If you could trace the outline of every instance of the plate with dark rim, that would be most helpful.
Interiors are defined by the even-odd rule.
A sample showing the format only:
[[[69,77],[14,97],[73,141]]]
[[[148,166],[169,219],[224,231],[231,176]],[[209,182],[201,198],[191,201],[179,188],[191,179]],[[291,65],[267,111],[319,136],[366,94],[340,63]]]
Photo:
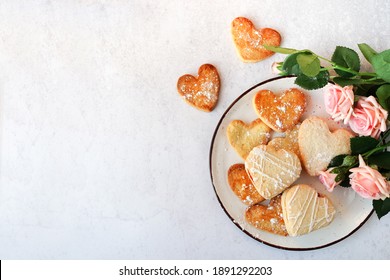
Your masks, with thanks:
[[[209,160],[211,180],[220,205],[233,223],[245,233],[260,242],[273,247],[289,250],[314,250],[332,245],[350,236],[366,222],[373,212],[371,200],[362,198],[349,188],[336,187],[333,192],[327,192],[324,186],[319,182],[318,177],[311,177],[303,170],[300,177],[294,184],[302,183],[310,185],[320,193],[326,195],[332,202],[336,209],[335,218],[330,225],[308,234],[296,237],[280,236],[257,229],[246,222],[244,214],[247,207],[232,191],[227,180],[227,171],[232,164],[245,163],[230,145],[226,135],[226,128],[230,122],[237,119],[248,123],[258,118],[252,104],[253,97],[259,90],[266,89],[271,90],[276,94],[293,87],[298,88],[305,93],[307,101],[306,109],[300,121],[312,115],[325,119],[332,130],[342,126],[329,118],[324,108],[322,94],[323,89],[309,91],[300,88],[294,83],[295,77],[278,77],[261,82],[250,88],[240,95],[225,111],[217,125],[211,143]]]

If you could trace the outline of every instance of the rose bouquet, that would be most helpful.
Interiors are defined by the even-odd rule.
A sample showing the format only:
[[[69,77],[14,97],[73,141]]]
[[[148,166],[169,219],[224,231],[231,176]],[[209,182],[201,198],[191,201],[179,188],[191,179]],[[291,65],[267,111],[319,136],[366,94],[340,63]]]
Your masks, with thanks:
[[[298,50],[287,48],[264,46],[271,51],[287,54],[285,61],[273,64],[273,71],[281,75],[296,75],[295,83],[304,88],[310,90],[324,87],[324,101],[326,112],[336,121],[341,121],[351,129],[357,136],[350,139],[351,154],[337,156],[331,160],[326,171],[321,172],[319,179],[331,193],[336,186],[350,187],[360,196],[373,200],[373,206],[379,219],[390,212],[390,152],[386,150],[389,145],[390,128],[388,130],[390,102],[390,49],[379,53],[366,44],[359,44],[358,46],[363,55],[371,65],[374,72],[360,72],[360,61],[358,53],[351,49],[344,47],[337,46],[331,59],[324,58],[309,50]],[[321,61],[325,62],[325,66],[321,66]]]

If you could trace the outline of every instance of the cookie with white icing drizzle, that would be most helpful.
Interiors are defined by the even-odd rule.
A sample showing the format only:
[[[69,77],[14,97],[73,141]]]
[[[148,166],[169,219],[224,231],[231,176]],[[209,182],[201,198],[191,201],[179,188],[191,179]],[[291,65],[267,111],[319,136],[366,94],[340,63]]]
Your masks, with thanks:
[[[289,236],[296,236],[306,234],[315,230],[317,230],[330,224],[334,218],[336,211],[330,200],[326,197],[321,195],[313,188],[307,185],[301,184],[294,186],[283,192],[281,202],[283,213],[283,217],[287,232],[288,232]]]
[[[247,157],[245,163],[245,168],[259,194],[267,199],[269,199],[281,193],[298,179],[302,170],[299,158],[295,153],[282,149],[276,150],[274,147],[265,145],[259,145],[252,150]]]

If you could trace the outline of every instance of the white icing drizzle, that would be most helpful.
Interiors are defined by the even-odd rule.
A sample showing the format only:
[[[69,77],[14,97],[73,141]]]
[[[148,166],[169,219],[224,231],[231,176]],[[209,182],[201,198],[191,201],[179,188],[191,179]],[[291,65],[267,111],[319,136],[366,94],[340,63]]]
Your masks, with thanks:
[[[266,151],[266,146],[260,146],[253,149],[250,154],[247,158],[245,165],[251,176],[256,186],[261,186],[264,184],[264,180],[266,179],[274,183],[274,187],[275,191],[279,193],[281,189],[282,190],[288,187],[292,182],[287,179],[287,184],[280,175],[286,175],[290,177],[290,178],[294,178],[298,176],[301,170],[301,168],[298,160],[286,151],[283,155],[283,158],[280,158],[275,155],[271,153]],[[267,197],[271,196],[271,191],[266,187],[261,189]],[[268,169],[275,170],[274,175],[268,174],[269,170],[264,170],[266,162],[268,165]]]
[[[288,200],[286,197],[285,203],[286,211],[284,212],[289,214],[287,218],[288,220],[288,231],[290,235],[295,236],[304,233],[308,233],[314,230],[322,227],[330,223],[333,219],[334,211],[330,212],[329,213],[330,207],[328,199],[324,198],[319,198],[317,193],[314,189],[309,191],[305,191],[305,198],[301,197],[302,190],[299,184],[289,191],[293,191]]]
[[[314,199],[313,194],[314,193],[308,192],[303,205],[299,204],[302,202],[296,200],[297,195],[300,189],[299,185],[298,187],[296,187],[293,194],[290,198],[290,200],[286,201],[286,205],[287,207],[290,211],[292,210],[292,206],[296,206],[298,202],[301,210],[302,211],[298,211],[295,215],[289,215],[289,220],[292,221],[292,228],[300,228],[302,225],[303,220],[309,210],[310,205],[312,200]],[[311,209],[311,222],[309,226],[310,229],[312,226],[311,224],[313,220],[313,217],[314,209]],[[313,206],[316,204],[312,204]]]

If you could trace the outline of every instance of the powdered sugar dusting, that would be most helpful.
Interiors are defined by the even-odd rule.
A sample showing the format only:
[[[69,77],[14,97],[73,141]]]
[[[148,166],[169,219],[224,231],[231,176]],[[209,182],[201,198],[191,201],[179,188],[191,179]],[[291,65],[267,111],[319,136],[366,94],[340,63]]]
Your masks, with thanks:
[[[300,117],[303,113],[306,106],[306,99],[304,93],[296,89],[290,89],[285,92],[279,96],[274,95],[271,91],[267,90],[260,91],[255,97],[256,109],[258,113],[263,120],[265,122],[275,130],[281,132],[291,128],[299,121]]]
[[[183,99],[193,104],[197,107],[207,109],[212,109],[215,105],[218,99],[219,89],[220,84],[219,79],[218,73],[214,66],[207,64],[200,66],[199,73],[199,77],[196,78],[190,75],[185,75],[179,79],[178,90]]]

